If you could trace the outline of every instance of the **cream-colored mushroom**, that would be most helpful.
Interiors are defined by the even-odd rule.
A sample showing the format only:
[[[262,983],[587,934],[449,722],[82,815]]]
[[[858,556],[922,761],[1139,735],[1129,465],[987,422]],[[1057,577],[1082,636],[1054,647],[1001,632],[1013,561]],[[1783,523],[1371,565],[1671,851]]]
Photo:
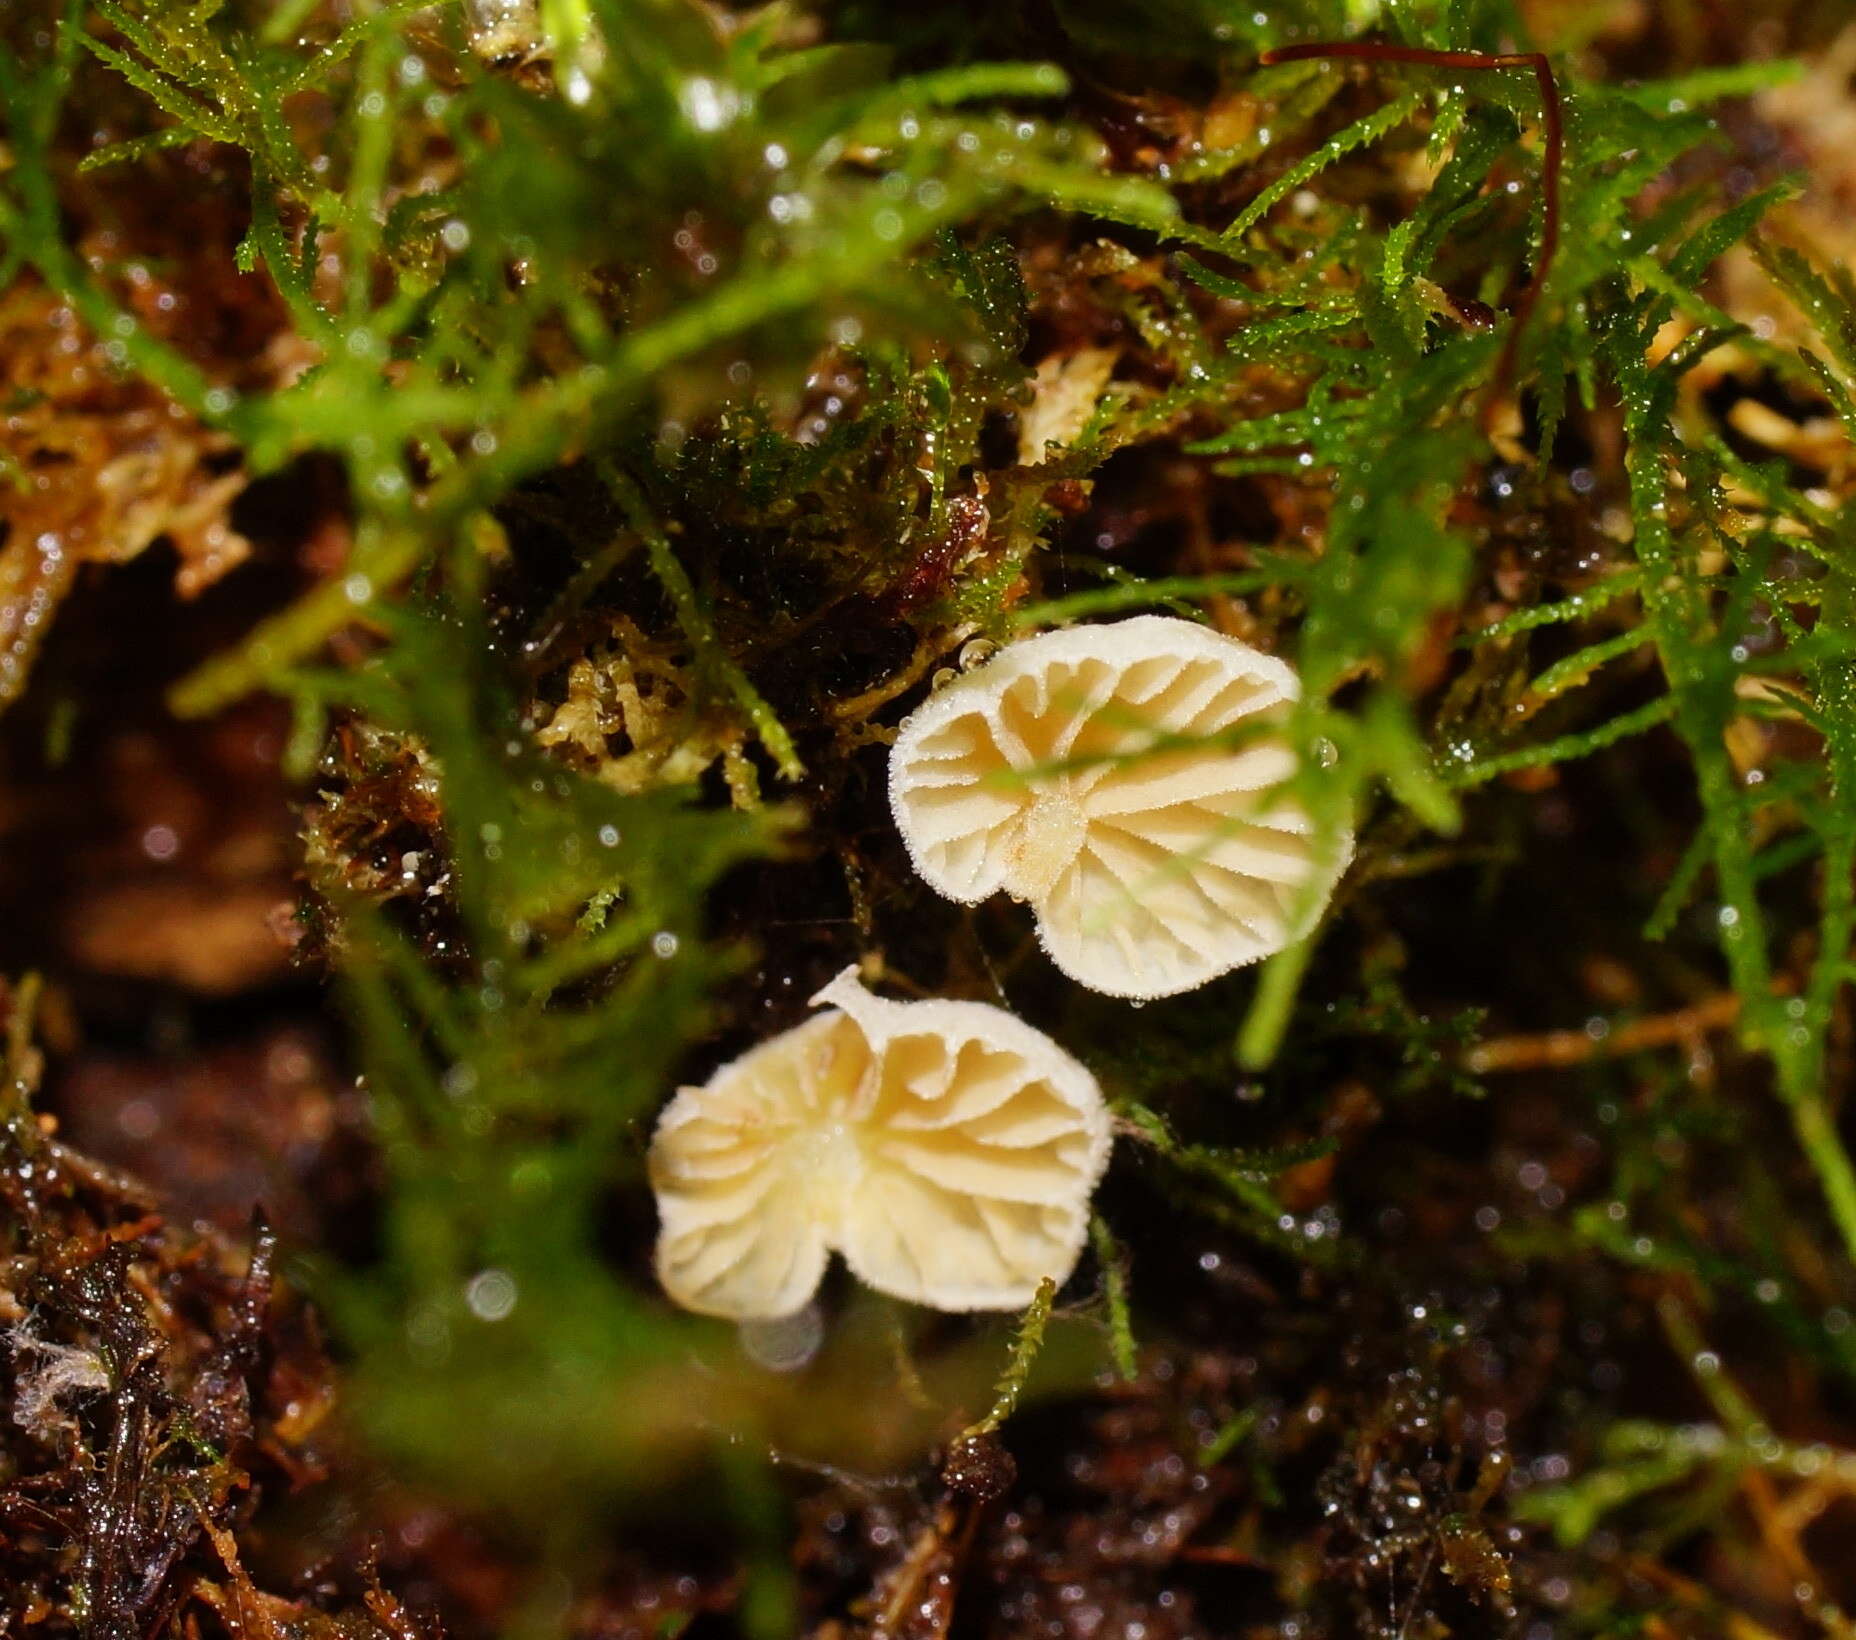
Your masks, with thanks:
[[[670,1297],[694,1311],[746,1321],[787,1315],[809,1301],[834,1250],[872,1288],[906,1300],[952,1311],[1023,1308],[1046,1276],[1062,1281],[1073,1268],[1086,1233],[1089,1197],[1106,1162],[1111,1140],[1108,1115],[1094,1078],[1050,1039],[999,1008],[962,1001],[893,1002],[870,995],[848,968],[812,1000],[832,1007],[721,1068],[705,1085],[681,1089],[660,1116],[648,1164],[661,1218],[656,1269]]]
[[[1287,664],[1187,619],[1145,615],[1111,624],[1073,627],[1018,642],[933,695],[903,722],[890,759],[890,795],[895,818],[918,872],[942,895],[974,904],[1002,890],[1034,907],[1041,944],[1060,970],[1094,990],[1139,1000],[1175,994],[1279,950],[1311,927],[1351,854],[1351,835],[1321,840],[1305,808],[1273,790],[1296,771],[1295,753],[1275,728],[1299,693],[1298,678]]]

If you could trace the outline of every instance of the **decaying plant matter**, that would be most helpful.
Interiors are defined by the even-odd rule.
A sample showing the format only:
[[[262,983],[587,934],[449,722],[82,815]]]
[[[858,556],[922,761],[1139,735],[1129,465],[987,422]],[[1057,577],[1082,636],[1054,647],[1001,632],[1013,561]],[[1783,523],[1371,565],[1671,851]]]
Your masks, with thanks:
[[[44,1063],[33,1039],[34,986],[0,992],[6,1051],[0,1182],[9,1231],[0,1291],[9,1384],[8,1470],[0,1502],[0,1563],[6,1571],[3,1612],[11,1625],[39,1626],[78,1605],[86,1633],[125,1637],[213,1622],[331,1636],[418,1633],[378,1584],[351,1592],[348,1610],[260,1592],[242,1563],[236,1537],[268,1490],[289,1491],[324,1474],[332,1372],[313,1319],[273,1286],[278,1238],[259,1219],[242,1254],[217,1234],[168,1226],[145,1186],[70,1149],[29,1109]]]
[[[0,951],[8,1042],[0,1162],[0,1630],[38,1636],[1021,1636],[1846,1635],[1856,1606],[1856,1172],[1849,1161],[1856,793],[1856,291],[1848,275],[1853,38],[1830,7],[1498,0],[950,6],[642,0],[477,5],[78,0],[0,12]],[[653,1280],[649,1136],[668,1100],[804,1023],[807,999],[854,961],[896,1008],[975,1003],[1015,1013],[1101,1088],[1116,1154],[1018,1316],[935,1315],[830,1272],[802,1310],[737,1326],[679,1312]],[[1043,643],[1088,644],[1127,621],[1210,633],[1295,669],[1267,722],[1279,803],[1354,852],[1313,941],[1276,938],[1137,1003],[1074,984],[1006,896],[959,904],[920,880],[887,798],[901,725]],[[1246,725],[1221,719],[1084,745],[1110,784],[1245,755]],[[1031,899],[1064,836],[1010,839]],[[1030,783],[1073,773],[1055,742],[1013,773]]]

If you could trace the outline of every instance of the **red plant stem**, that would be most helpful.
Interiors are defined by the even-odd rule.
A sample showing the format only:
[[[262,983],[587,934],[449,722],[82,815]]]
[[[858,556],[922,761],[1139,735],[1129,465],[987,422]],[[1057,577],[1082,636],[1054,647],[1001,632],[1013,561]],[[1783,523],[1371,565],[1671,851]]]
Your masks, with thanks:
[[[1302,60],[1342,58],[1474,70],[1531,68],[1540,91],[1545,149],[1542,172],[1542,232],[1540,252],[1533,274],[1515,306],[1513,324],[1503,347],[1484,414],[1485,427],[1496,403],[1512,386],[1520,338],[1536,308],[1558,248],[1560,228],[1560,198],[1564,142],[1563,103],[1548,57],[1538,52],[1498,53],[1431,49],[1376,42],[1346,41],[1295,45],[1264,51],[1259,60],[1265,65]]]

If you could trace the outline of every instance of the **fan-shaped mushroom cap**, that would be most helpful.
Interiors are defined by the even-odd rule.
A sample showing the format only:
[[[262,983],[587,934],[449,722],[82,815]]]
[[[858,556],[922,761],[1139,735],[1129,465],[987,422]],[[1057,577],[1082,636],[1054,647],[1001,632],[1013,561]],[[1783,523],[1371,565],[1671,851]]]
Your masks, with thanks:
[[[1044,1035],[994,1006],[958,1001],[893,1002],[870,995],[848,968],[812,1000],[836,1006],[752,1050],[697,1087],[682,1088],[662,1113],[650,1151],[650,1175],[660,1211],[657,1274],[670,1297],[691,1310],[744,1321],[790,1314],[809,1300],[834,1250],[866,1284],[892,1296],[950,1311],[1022,1308],[1046,1276],[1062,1281],[1075,1265],[1086,1232],[1089,1198],[1111,1148],[1108,1114],[1092,1075]]]
[[[972,904],[1002,890],[1033,905],[1043,947],[1061,970],[1091,989],[1132,999],[1173,995],[1281,949],[1306,930],[1314,915],[1299,915],[1311,881],[1319,881],[1316,915],[1352,852],[1350,835],[1319,846],[1310,817],[1297,803],[1269,792],[1295,771],[1295,754],[1272,725],[1299,695],[1299,679],[1285,663],[1187,619],[1145,615],[1111,624],[1073,627],[1015,643],[933,695],[903,722],[890,759],[890,798],[897,823],[918,872],[942,895]]]

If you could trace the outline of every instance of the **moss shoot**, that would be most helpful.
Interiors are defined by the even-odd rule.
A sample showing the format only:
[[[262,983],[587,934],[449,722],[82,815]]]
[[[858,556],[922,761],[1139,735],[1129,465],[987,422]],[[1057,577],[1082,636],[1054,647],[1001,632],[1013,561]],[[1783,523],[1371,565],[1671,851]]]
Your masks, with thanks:
[[[886,0],[44,0],[0,12],[0,1631],[49,1639],[655,1636],[980,1637],[1846,1636],[1856,1632],[1856,1017],[1856,305],[1850,32],[1835,9],[1777,0],[1160,0],[894,6]],[[1185,994],[1133,1005],[1066,980],[1010,897],[959,906],[918,878],[888,811],[887,746],[936,683],[1030,633],[1156,611],[1201,622],[1295,666],[1287,796],[1354,857],[1311,937]],[[1114,1111],[1118,1142],[1076,1274],[1020,1316],[943,1317],[830,1277],[800,1317],[738,1328],[677,1311],[653,1281],[645,1143],[670,1093],[805,1017],[807,997],[851,963],[886,994],[1008,1007],[1086,1064]]]

